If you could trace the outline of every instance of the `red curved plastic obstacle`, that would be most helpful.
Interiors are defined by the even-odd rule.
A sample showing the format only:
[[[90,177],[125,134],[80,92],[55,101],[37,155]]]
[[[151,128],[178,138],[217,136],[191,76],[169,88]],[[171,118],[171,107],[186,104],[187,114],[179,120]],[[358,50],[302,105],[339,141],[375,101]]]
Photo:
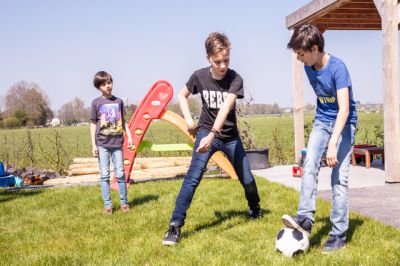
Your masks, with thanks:
[[[173,96],[173,87],[166,81],[158,81],[153,85],[139,105],[129,123],[129,130],[132,136],[132,146],[129,150],[127,147],[127,134],[124,135],[123,155],[124,171],[127,182],[130,180],[130,174],[132,170],[139,145],[148,127],[153,119],[157,119],[163,111]],[[115,176],[110,187],[117,189],[117,184]]]
[[[129,184],[130,176],[134,163],[135,158],[137,154],[137,150],[150,124],[153,119],[161,119],[174,125],[182,131],[193,141],[195,140],[186,132],[185,123],[183,118],[172,112],[166,110],[165,108],[173,96],[173,87],[166,81],[157,81],[151,88],[139,105],[129,123],[129,130],[132,136],[132,146],[129,150],[127,147],[127,135],[124,136],[123,155],[124,171],[127,183]],[[216,152],[211,158],[214,162],[226,172],[233,180],[238,178],[234,169],[228,160],[223,156],[221,152]],[[112,179],[111,187],[114,189],[118,189],[116,178]]]

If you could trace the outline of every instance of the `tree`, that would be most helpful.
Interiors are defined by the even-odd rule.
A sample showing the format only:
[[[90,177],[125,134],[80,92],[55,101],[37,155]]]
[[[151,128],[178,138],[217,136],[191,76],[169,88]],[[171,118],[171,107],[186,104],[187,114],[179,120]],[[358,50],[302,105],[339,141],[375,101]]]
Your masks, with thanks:
[[[271,113],[274,114],[280,114],[281,112],[280,108],[278,104],[274,103],[272,106],[272,110]]]
[[[126,114],[125,119],[128,123],[132,117],[138,106],[134,104],[131,104],[126,107]]]
[[[7,114],[13,114],[17,111],[25,112],[28,117],[27,122],[36,125],[44,125],[46,122],[50,114],[48,110],[50,110],[49,105],[49,101],[48,97],[40,88],[38,84],[34,83],[29,83],[26,81],[21,81],[14,84],[7,92],[5,98],[5,105]]]
[[[88,121],[89,117],[90,117],[89,113],[89,109],[86,108],[83,100],[78,97],[75,97],[70,101],[62,105],[58,113],[59,118],[65,123],[70,125],[74,123],[85,122],[83,121]]]
[[[315,110],[315,105],[311,104],[312,103],[307,103],[304,107],[304,111],[307,112],[314,112]]]
[[[189,109],[193,117],[198,117],[200,116],[201,106],[200,101],[199,103],[199,98],[194,97],[190,97],[189,100]]]
[[[167,109],[170,111],[171,111],[180,115],[182,115],[178,102],[173,99],[169,102],[169,103],[166,108]]]
[[[16,118],[19,121],[21,126],[26,126],[28,121],[28,115],[25,111],[21,110],[17,110],[13,113],[12,117]]]

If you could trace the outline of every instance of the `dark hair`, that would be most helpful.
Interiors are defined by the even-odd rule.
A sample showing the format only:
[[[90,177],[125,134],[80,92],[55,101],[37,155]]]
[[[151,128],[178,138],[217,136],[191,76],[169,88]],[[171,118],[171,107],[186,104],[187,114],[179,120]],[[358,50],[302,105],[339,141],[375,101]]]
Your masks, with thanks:
[[[98,90],[100,87],[100,85],[104,84],[106,82],[110,81],[112,83],[113,81],[112,76],[108,73],[104,71],[100,71],[96,73],[93,79],[93,84]]]
[[[209,56],[226,49],[230,50],[231,46],[230,42],[228,38],[225,34],[214,32],[210,34],[209,35],[205,42],[205,46],[207,55]]]
[[[322,34],[316,26],[311,24],[305,24],[295,28],[295,29],[293,34],[288,44],[287,43],[287,48],[295,50],[301,49],[301,50],[310,52],[315,44],[318,48],[319,52],[324,52],[324,38]]]

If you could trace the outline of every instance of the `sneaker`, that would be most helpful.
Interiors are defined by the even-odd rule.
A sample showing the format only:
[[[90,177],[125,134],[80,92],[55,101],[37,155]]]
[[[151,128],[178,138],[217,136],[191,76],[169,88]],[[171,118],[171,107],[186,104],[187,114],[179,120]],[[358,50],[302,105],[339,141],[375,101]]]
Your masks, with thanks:
[[[260,208],[258,205],[258,207],[253,209],[249,209],[249,217],[252,219],[258,219],[262,217],[262,213]]]
[[[121,208],[122,212],[129,212],[130,210],[130,208],[128,204],[125,204],[121,205]]]
[[[326,242],[325,242],[322,253],[327,253],[335,251],[340,249],[345,248],[347,242],[340,237],[338,236],[330,236]]]
[[[112,207],[105,207],[104,210],[104,214],[109,215],[110,215],[114,212],[113,211]]]
[[[296,229],[304,233],[308,236],[310,235],[313,224],[313,223],[310,219],[305,216],[297,215],[299,216],[290,216],[285,214],[285,215],[282,216],[282,221],[287,227],[291,228]]]
[[[179,242],[180,238],[180,227],[177,222],[171,222],[162,242],[163,245],[175,245]]]

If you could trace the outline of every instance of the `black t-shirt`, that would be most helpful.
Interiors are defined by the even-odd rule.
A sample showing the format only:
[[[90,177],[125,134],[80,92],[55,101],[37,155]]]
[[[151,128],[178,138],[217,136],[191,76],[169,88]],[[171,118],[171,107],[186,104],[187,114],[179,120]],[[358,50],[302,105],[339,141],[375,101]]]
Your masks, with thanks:
[[[203,129],[211,130],[215,121],[219,110],[222,106],[222,105],[229,92],[236,95],[238,99],[244,98],[243,80],[238,73],[233,70],[229,69],[224,78],[220,80],[213,79],[210,71],[210,67],[206,67],[198,70],[193,73],[186,85],[189,91],[193,94],[201,93],[202,109],[199,122],[199,127]],[[236,114],[236,103],[229,113],[221,131],[221,139],[227,139],[233,137],[238,136],[238,132]]]

